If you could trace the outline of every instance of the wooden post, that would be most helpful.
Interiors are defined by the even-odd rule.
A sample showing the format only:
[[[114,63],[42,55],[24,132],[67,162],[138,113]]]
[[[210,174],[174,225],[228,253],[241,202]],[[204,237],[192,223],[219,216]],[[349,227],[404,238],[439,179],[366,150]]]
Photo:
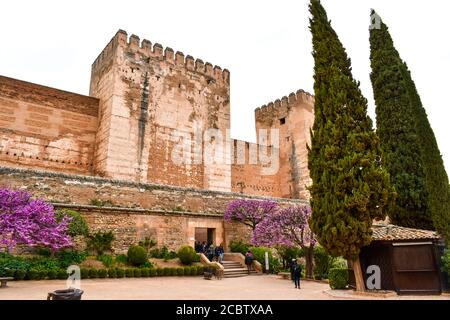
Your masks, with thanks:
[[[353,268],[355,279],[356,287],[356,291],[362,292],[365,291],[365,287],[364,280],[361,267],[359,256],[354,260],[353,261]]]

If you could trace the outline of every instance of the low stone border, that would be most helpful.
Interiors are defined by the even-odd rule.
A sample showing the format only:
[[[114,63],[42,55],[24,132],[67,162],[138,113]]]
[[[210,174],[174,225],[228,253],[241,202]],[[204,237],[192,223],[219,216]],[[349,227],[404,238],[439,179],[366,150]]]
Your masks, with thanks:
[[[279,277],[279,279],[286,280],[292,280],[291,278],[291,274],[288,272],[280,272],[277,274]],[[321,280],[306,278],[302,278],[299,280],[303,281],[307,281],[319,283],[329,284],[329,283],[328,279]]]
[[[329,289],[327,290],[323,290],[323,293],[329,296],[334,298],[345,299],[349,299],[372,298],[376,298],[380,299],[387,298],[397,297],[397,293],[393,291],[382,291],[378,292],[374,291],[370,291],[358,292],[354,290],[335,290]]]

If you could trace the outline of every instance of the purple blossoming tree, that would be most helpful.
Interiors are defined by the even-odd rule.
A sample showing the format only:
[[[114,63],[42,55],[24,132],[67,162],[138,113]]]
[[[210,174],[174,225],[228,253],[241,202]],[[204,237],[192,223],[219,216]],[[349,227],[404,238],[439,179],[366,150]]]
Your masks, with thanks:
[[[17,245],[24,245],[32,247],[37,246],[42,246],[50,248],[54,252],[63,248],[72,246],[71,238],[67,235],[68,223],[71,217],[65,216],[59,221],[57,221],[53,206],[40,199],[32,199],[29,193],[21,191],[14,191],[7,189],[0,189],[0,246],[9,250],[13,249]]]
[[[310,229],[308,222],[311,215],[311,209],[308,204],[303,206],[294,206],[281,209],[267,216],[258,224],[254,230],[252,242],[257,245],[272,246],[285,245],[291,247],[300,247],[304,250],[306,266],[306,277],[311,278],[313,273],[313,248],[317,241],[315,236]]]
[[[224,214],[224,219],[227,221],[236,221],[244,224],[250,227],[254,230],[259,223],[267,216],[272,214],[277,211],[278,206],[276,201],[262,200],[239,199],[237,200],[233,200],[228,206]]]

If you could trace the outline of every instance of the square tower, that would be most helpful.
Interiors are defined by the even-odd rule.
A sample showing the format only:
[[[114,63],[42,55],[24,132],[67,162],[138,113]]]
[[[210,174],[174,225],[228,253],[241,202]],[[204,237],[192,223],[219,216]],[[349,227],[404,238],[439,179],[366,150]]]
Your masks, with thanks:
[[[202,134],[209,129],[218,129],[224,138],[230,126],[230,75],[228,71],[183,54],[146,40],[140,41],[139,37],[132,35],[128,38],[126,31],[119,30],[93,64],[91,74],[90,95],[100,99],[99,114],[99,128],[96,138],[96,147],[94,165],[96,174],[113,178],[222,191],[231,191],[231,168],[227,161],[215,162],[205,161],[203,152],[205,141]],[[181,162],[173,159],[181,145],[183,158]]]

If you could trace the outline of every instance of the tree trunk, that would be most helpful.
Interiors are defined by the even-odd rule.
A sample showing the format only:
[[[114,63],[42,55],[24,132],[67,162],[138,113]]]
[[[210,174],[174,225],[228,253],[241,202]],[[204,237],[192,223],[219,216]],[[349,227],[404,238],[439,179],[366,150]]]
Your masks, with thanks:
[[[313,277],[313,247],[310,246],[305,248],[305,261],[306,267],[305,274],[306,278],[308,278],[312,279]]]
[[[356,291],[362,292],[365,291],[365,287],[362,270],[361,267],[359,256],[354,260],[352,262],[355,279],[356,287]]]

